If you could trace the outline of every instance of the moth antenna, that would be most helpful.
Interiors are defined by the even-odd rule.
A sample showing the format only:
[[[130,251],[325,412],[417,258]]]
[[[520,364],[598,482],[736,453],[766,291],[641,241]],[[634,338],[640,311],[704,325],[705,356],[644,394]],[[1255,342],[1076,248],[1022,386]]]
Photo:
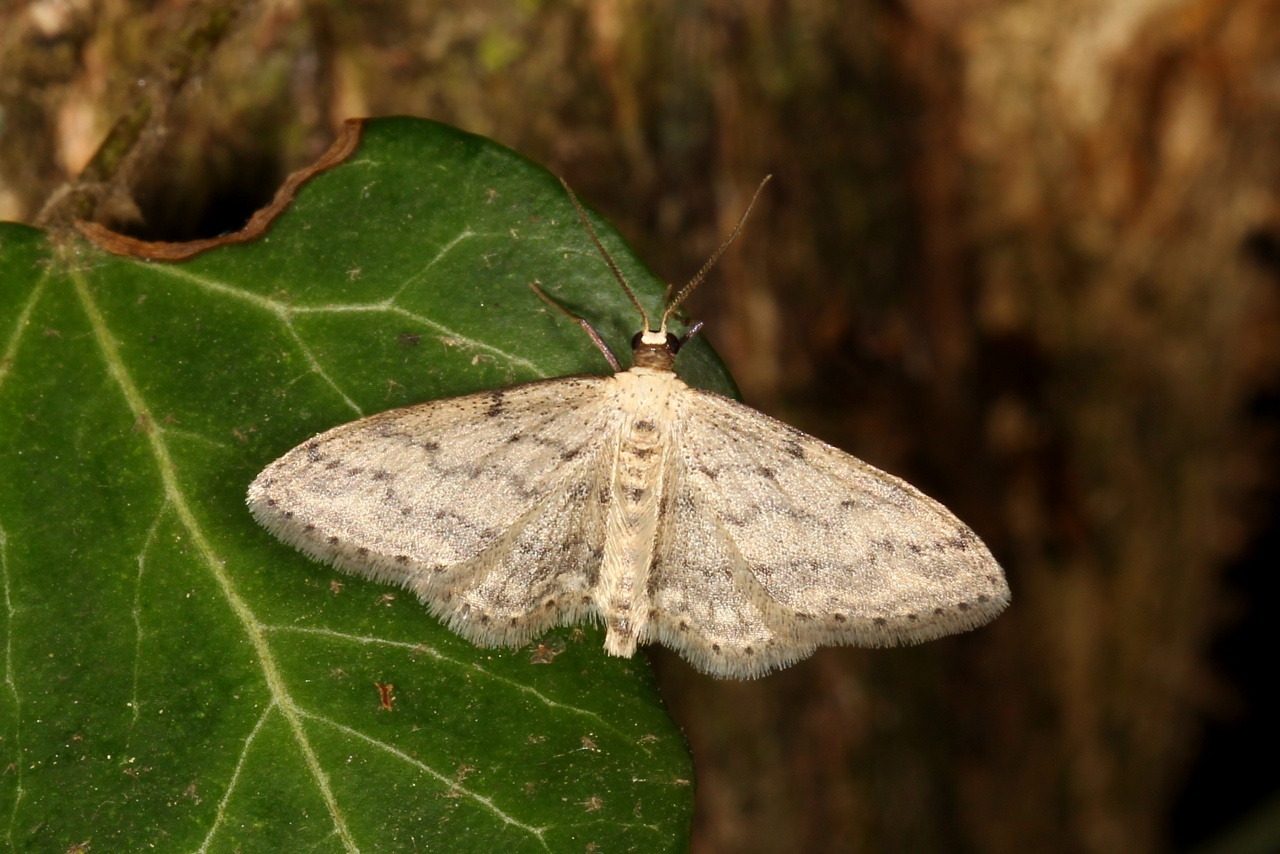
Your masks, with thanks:
[[[761,181],[737,224],[729,235],[720,246],[704,264],[694,277],[679,291],[673,300],[668,303],[662,317],[659,330],[665,332],[667,322],[674,312],[690,293],[699,285],[706,275],[726,250],[736,239],[743,227],[755,203],[764,187],[772,178],[771,173]]]
[[[575,193],[562,176],[560,180],[593,242],[629,298],[633,304],[641,314],[645,330],[648,331],[651,327],[648,314],[637,298],[616,264],[603,245],[586,215],[584,210]]]

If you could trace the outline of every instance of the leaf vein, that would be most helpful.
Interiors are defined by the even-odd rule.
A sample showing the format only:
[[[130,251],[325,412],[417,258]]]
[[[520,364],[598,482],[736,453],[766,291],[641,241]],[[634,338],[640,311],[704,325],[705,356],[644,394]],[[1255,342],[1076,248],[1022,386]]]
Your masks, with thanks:
[[[545,850],[550,850],[544,838],[545,827],[537,827],[522,822],[508,814],[495,804],[493,800],[461,785],[457,780],[438,771],[394,746],[385,743],[355,729],[322,716],[297,708],[297,713],[301,716],[337,730],[349,736],[360,740],[383,751],[420,770],[448,787],[449,791],[465,796],[482,805],[507,824],[524,831],[537,838]]]
[[[282,632],[316,635],[358,644],[386,646],[403,649],[422,654],[469,671],[475,671],[490,679],[529,695],[550,708],[567,711],[593,719],[600,725],[626,738],[627,734],[600,715],[590,710],[554,700],[530,686],[486,670],[478,664],[451,658],[426,645],[366,636],[354,635],[316,627],[262,625],[263,632]]]
[[[284,681],[259,621],[236,589],[223,560],[214,549],[200,526],[181,486],[162,430],[154,428],[145,431],[166,497],[232,610],[240,622],[256,653],[268,690],[285,715],[299,749],[346,849],[350,852],[358,851],[328,780],[294,710]],[[123,362],[118,347],[92,295],[82,272],[71,271],[71,280],[108,370],[138,422],[147,421],[148,407]]]

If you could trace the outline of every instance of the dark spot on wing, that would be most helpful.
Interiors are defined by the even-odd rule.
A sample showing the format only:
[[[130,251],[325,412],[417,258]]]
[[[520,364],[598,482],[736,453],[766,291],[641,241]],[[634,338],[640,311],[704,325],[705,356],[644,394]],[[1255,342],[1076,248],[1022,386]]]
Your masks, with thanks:
[[[564,450],[560,455],[560,459],[563,461],[567,461],[577,458],[581,453],[581,448],[572,448]]]
[[[439,449],[440,445],[436,442],[431,440],[421,443],[421,447],[425,450],[429,452],[433,452]]]
[[[637,487],[628,487],[626,490],[626,496],[632,503],[639,502],[647,490]]]
[[[307,445],[307,454],[311,461],[318,461],[321,457],[319,450],[319,443],[313,441]]]
[[[388,471],[384,469],[376,469],[371,476],[373,480],[378,481],[390,480],[393,479],[393,475]]]
[[[507,439],[507,443],[511,444],[518,443],[522,438],[520,434],[513,434]]]
[[[641,432],[652,432],[656,429],[656,425],[652,421],[645,419],[635,421],[633,426],[636,431]]]
[[[804,449],[798,442],[790,441],[784,449],[786,453],[799,460],[804,460],[806,456]]]
[[[488,398],[490,404],[488,408],[484,413],[486,417],[493,418],[500,416],[504,411],[504,393],[501,389],[491,393]]]
[[[887,619],[883,617],[876,617],[873,621],[874,624],[878,626],[883,626],[887,625]]]
[[[409,561],[409,557],[406,555],[397,555],[395,558],[395,562],[399,564],[407,564]]]
[[[842,614],[837,613],[832,615],[832,619],[836,622],[843,623],[847,622],[847,618]]]
[[[776,480],[776,473],[774,469],[766,466],[758,466],[755,472],[760,476],[768,480]]]

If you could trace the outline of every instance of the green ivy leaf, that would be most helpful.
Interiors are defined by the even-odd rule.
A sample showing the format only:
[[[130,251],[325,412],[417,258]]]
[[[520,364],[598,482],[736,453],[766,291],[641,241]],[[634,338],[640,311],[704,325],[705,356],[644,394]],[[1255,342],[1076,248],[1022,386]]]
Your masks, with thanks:
[[[609,659],[600,630],[564,628],[521,650],[479,650],[442,627],[409,593],[344,575],[308,560],[254,524],[243,503],[246,485],[265,464],[318,431],[386,408],[549,376],[609,370],[582,330],[530,292],[531,281],[592,322],[623,360],[640,321],[584,232],[559,184],[547,172],[492,142],[423,120],[368,121],[358,147],[345,162],[312,178],[260,240],[213,249],[179,264],[114,256],[79,240],[55,248],[41,231],[0,225],[0,633],[5,677],[0,690],[0,835],[11,850],[62,852],[81,842],[102,851],[684,850],[692,807],[691,764],[683,738],[665,713],[644,659]],[[695,340],[680,357],[680,372],[693,383],[731,393],[732,384],[708,347]],[[602,238],[645,302],[657,308],[664,288],[598,219]]]

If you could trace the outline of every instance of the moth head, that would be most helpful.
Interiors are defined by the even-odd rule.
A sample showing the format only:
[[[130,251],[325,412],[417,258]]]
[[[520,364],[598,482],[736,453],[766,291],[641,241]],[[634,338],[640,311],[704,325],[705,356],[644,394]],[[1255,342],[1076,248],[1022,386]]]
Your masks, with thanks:
[[[631,342],[633,352],[632,365],[638,367],[648,367],[663,370],[672,370],[675,358],[686,338],[678,338],[673,334],[664,331],[645,330],[636,334]]]

